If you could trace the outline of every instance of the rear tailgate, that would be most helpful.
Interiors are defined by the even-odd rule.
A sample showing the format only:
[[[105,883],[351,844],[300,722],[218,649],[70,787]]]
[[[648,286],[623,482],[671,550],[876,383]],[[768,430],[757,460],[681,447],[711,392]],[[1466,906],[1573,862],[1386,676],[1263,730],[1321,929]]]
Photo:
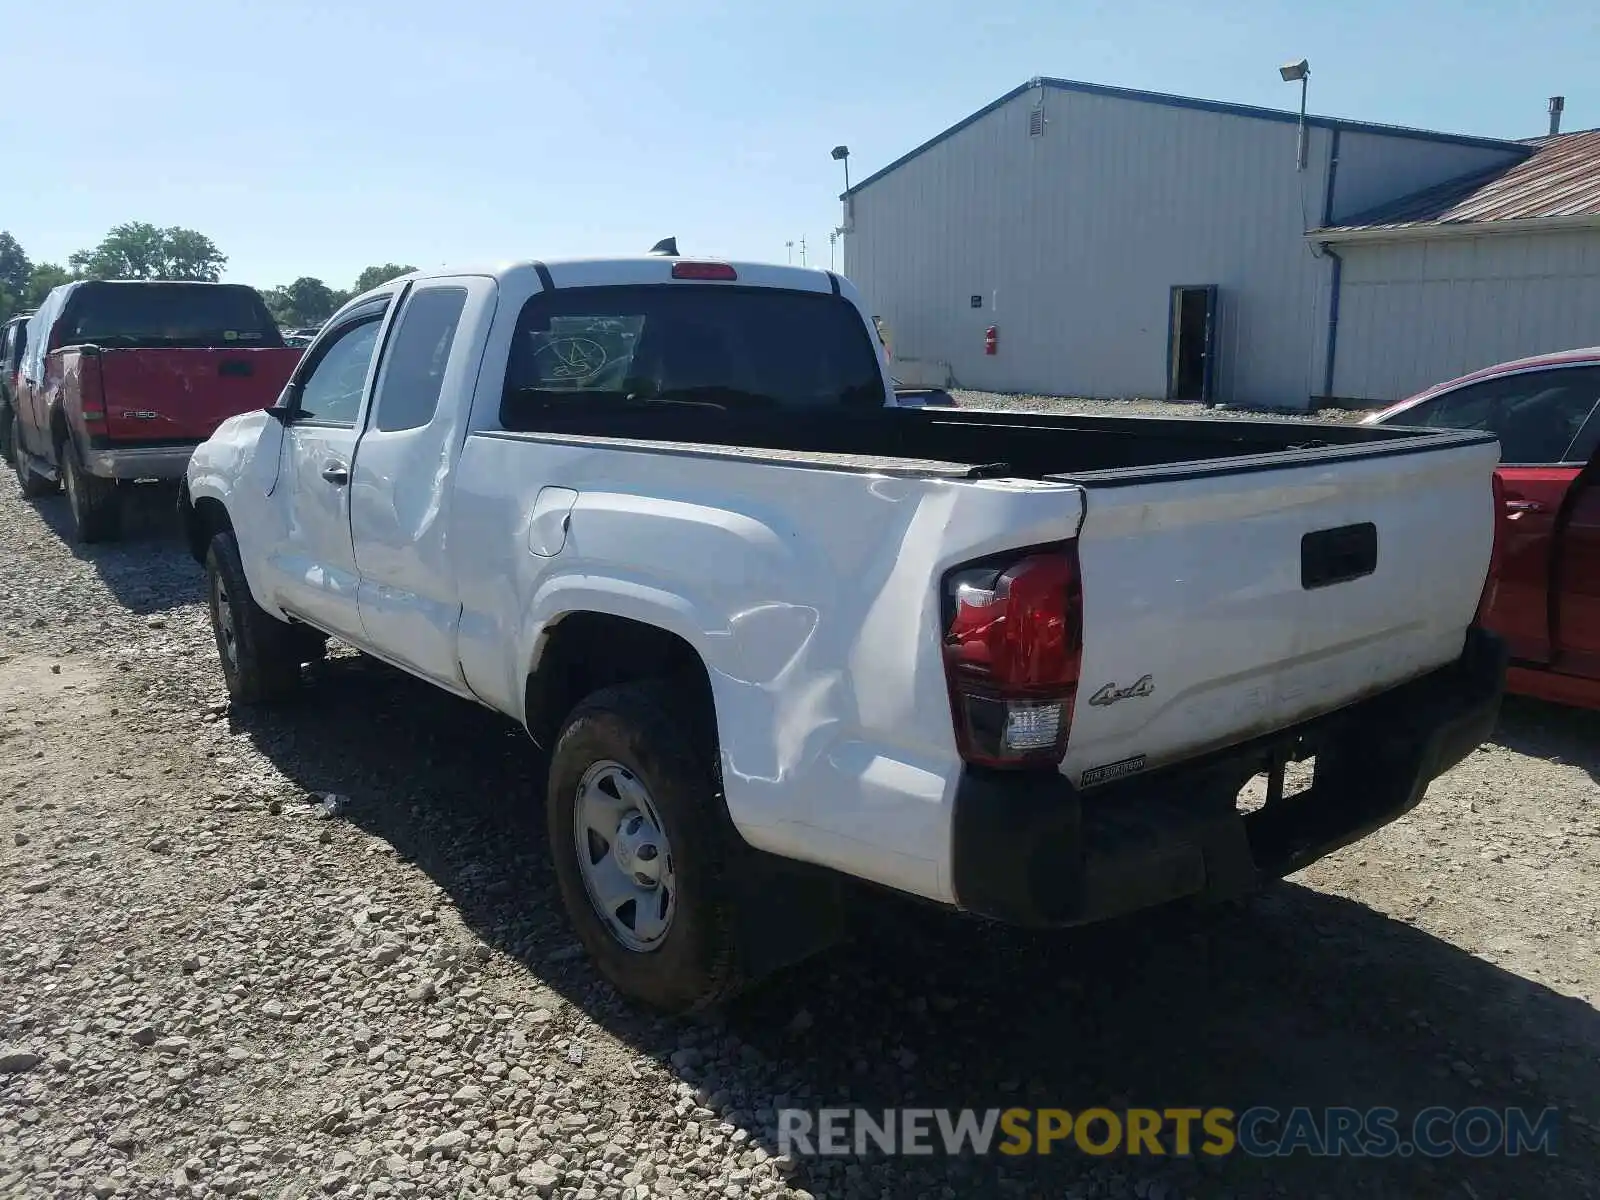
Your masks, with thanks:
[[[106,348],[100,354],[109,436],[119,442],[203,441],[228,417],[273,405],[302,353],[297,348]]]
[[[1297,455],[1299,462],[1277,465],[1270,459],[1156,468],[1122,478],[1078,476],[1086,491],[1086,512],[1078,541],[1083,587],[1084,652],[1069,744],[1061,769],[1076,784],[1086,787],[1290,726],[1421,674],[1459,657],[1486,576],[1494,531],[1492,480],[1499,446],[1490,435],[1448,434],[1417,439],[1398,452],[1355,447]]]

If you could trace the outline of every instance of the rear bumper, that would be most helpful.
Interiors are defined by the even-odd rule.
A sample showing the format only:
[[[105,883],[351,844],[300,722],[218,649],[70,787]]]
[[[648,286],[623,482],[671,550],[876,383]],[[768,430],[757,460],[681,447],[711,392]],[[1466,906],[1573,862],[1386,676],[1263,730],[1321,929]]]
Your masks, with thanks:
[[[952,880],[960,907],[1013,925],[1048,926],[1083,924],[1178,899],[1224,899],[1248,891],[1264,879],[1290,873],[1404,815],[1419,802],[1431,781],[1464,759],[1491,734],[1504,686],[1506,655],[1500,639],[1473,628],[1459,660],[1442,669],[1316,720],[1203,758],[1083,792],[1059,775],[1024,776],[967,768],[956,790]],[[1280,754],[1317,755],[1313,784],[1247,815],[1236,808],[1239,789]]]
[[[198,442],[90,448],[85,455],[85,467],[90,474],[98,477],[124,480],[143,479],[177,480],[183,477]]]

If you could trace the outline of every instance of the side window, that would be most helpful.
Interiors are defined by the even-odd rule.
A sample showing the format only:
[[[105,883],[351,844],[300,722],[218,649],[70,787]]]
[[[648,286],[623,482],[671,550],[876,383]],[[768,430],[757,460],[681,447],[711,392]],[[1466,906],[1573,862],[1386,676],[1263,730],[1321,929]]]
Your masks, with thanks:
[[[1480,429],[1495,433],[1501,443],[1501,461],[1508,464],[1538,465],[1571,461],[1581,448],[1575,444],[1600,398],[1600,368],[1583,367],[1532,371],[1470,385],[1420,405],[1402,418],[1405,424],[1462,429]]]
[[[327,349],[323,351],[302,384],[298,414],[299,419],[326,424],[354,426],[359,409],[381,322],[381,314],[377,314],[343,330]]]
[[[1573,376],[1575,385],[1586,388],[1591,402],[1587,417],[1564,456],[1564,461],[1570,462],[1587,463],[1600,445],[1600,367],[1567,368],[1567,373]]]
[[[1492,381],[1461,388],[1415,406],[1397,419],[1399,424],[1439,428],[1488,430],[1493,409],[1494,391],[1499,381]]]
[[[423,427],[431,422],[439,402],[444,374],[468,295],[463,287],[421,288],[412,292],[401,315],[386,358],[376,398],[376,431],[393,432]]]

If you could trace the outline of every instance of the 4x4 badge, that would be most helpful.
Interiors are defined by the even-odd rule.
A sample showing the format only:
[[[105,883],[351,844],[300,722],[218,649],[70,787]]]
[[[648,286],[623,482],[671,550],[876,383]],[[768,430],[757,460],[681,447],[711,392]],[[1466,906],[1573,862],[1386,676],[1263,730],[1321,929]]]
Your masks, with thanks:
[[[1124,699],[1150,696],[1154,692],[1153,677],[1149,674],[1145,674],[1132,684],[1120,689],[1114,682],[1106,684],[1090,697],[1089,703],[1094,706],[1109,706]]]

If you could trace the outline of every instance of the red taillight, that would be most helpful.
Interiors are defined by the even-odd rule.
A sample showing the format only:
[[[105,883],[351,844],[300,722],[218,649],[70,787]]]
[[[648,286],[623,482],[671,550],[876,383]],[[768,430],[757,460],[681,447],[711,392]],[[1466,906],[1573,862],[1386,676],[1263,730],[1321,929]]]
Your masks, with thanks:
[[[685,280],[707,280],[730,281],[738,280],[736,270],[730,264],[711,262],[690,262],[680,261],[673,264],[671,272],[671,278]]]
[[[80,411],[83,422],[92,432],[102,432],[107,419],[102,380],[102,364],[99,347],[85,346],[78,358]]]
[[[1082,596],[1075,544],[1061,549],[1034,553],[1008,564],[976,565],[951,572],[946,579],[948,621],[943,650],[958,749],[967,762],[994,767],[1022,767],[1058,764],[1066,749],[1082,658]]]
[[[1500,526],[1505,510],[1505,493],[1503,480],[1497,469],[1492,475],[1493,541],[1489,564],[1474,620],[1477,625],[1485,625],[1489,611],[1494,602],[1502,551],[1502,537]]]

